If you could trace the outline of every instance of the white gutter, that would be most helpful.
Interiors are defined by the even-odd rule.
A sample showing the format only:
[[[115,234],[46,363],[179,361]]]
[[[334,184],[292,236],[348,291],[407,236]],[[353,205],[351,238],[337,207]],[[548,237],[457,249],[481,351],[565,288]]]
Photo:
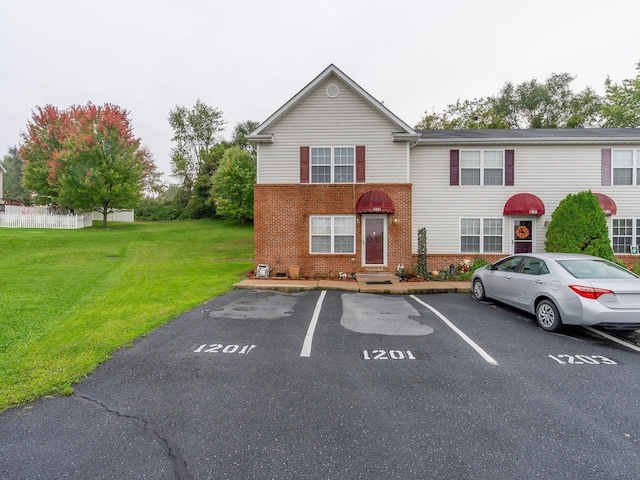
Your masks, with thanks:
[[[258,144],[260,143],[256,144],[256,184],[260,183],[260,144]]]
[[[442,138],[434,139],[422,138],[416,143],[421,146],[440,146],[445,145],[449,146],[478,145],[636,145],[640,144],[640,137],[634,138],[598,137],[594,137],[567,139],[546,137],[540,138],[467,138],[463,139],[457,138]]]
[[[255,144],[264,143],[273,143],[273,134],[257,134],[253,135],[250,135],[246,137],[248,141]]]

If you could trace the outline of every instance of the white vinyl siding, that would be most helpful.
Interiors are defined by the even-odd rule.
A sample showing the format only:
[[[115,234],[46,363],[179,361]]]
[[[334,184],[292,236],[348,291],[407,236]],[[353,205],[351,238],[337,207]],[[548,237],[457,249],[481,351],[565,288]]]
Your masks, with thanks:
[[[310,253],[317,254],[322,254],[345,253],[351,254],[355,253],[355,216],[310,216]]]
[[[393,143],[392,133],[402,130],[384,117],[345,84],[336,77],[332,75],[265,132],[273,135],[273,144],[260,144],[258,184],[296,184],[300,182],[300,146],[347,146],[362,145],[366,147],[365,166],[366,183],[407,183],[407,144],[403,142]],[[331,83],[339,86],[339,95],[332,99],[326,96],[326,87]]]
[[[450,150],[460,147],[448,146],[416,146],[411,149],[412,212],[412,251],[417,255],[417,230],[424,227],[427,231],[429,253],[437,254],[454,253],[460,238],[460,218],[504,218],[502,254],[511,253],[513,248],[513,232],[510,226],[512,217],[503,215],[504,205],[511,196],[520,193],[531,193],[537,195],[545,204],[545,215],[525,217],[532,220],[535,233],[533,251],[543,252],[546,230],[544,223],[551,220],[551,214],[568,194],[588,190],[608,195],[616,202],[618,209],[616,217],[607,216],[607,222],[610,229],[614,218],[640,218],[640,196],[637,189],[622,185],[602,186],[602,169],[601,150],[609,145],[564,146],[532,145],[504,146],[504,149],[514,149],[514,186],[470,185],[461,188],[450,185]],[[634,151],[640,150],[637,146],[632,146]]]

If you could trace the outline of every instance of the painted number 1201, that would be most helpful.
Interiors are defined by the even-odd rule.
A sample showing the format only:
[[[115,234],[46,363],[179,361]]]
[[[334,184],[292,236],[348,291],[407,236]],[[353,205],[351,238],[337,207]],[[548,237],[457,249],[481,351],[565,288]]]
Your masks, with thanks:
[[[408,350],[404,351],[400,350],[366,350],[362,351],[363,360],[416,360],[415,356],[412,352]]]
[[[257,345],[234,345],[212,344],[201,344],[198,348],[194,350],[194,353],[216,353],[231,354],[235,353],[240,354],[247,354],[253,350]]]

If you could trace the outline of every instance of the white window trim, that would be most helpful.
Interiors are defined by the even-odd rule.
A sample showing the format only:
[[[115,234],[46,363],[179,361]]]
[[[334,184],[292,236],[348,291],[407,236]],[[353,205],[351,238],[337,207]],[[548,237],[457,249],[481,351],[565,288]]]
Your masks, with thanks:
[[[462,254],[503,254],[504,250],[505,232],[505,217],[480,217],[466,216],[464,217],[459,217],[458,243],[459,242],[458,252]],[[480,244],[480,252],[462,252],[462,219],[466,220],[473,219],[471,220],[480,219],[480,232],[479,236]],[[496,220],[498,219],[502,220],[502,234],[500,235],[502,239],[500,252],[485,252],[484,245],[484,220]]]
[[[355,215],[309,215],[309,236],[308,240],[309,248],[309,253],[312,255],[352,255],[356,253],[356,219]],[[313,237],[311,225],[313,218],[331,218],[331,230],[330,234],[331,240],[331,252],[312,252],[312,239]],[[334,218],[351,218],[353,225],[353,250],[350,252],[335,252],[335,246],[334,237],[336,236],[335,231],[335,225]],[[325,235],[315,235],[318,236],[327,236]]]
[[[309,146],[309,183],[312,184],[322,185],[333,184],[352,184],[356,183],[356,147],[353,145],[337,145],[331,146],[327,145],[323,146],[318,145],[314,146]],[[339,148],[350,148],[353,152],[353,180],[350,182],[335,182],[335,149]],[[331,178],[331,182],[313,182],[313,149],[322,149],[327,148],[331,150],[331,161],[330,166]]]
[[[489,186],[504,186],[506,173],[505,162],[506,164],[505,155],[505,149],[465,149],[459,151],[459,182],[460,186],[470,186],[472,187],[485,186],[484,182],[485,162],[485,152],[491,151],[492,152],[502,152],[502,183],[498,185],[494,184],[486,185]],[[462,177],[462,152],[480,152],[480,184],[478,185],[464,184]]]
[[[640,226],[640,217],[632,218],[634,217],[627,217],[623,218],[616,218],[611,220],[610,231],[610,235],[612,250],[614,247],[614,220],[631,220],[632,224],[632,232],[631,237],[632,241],[630,246],[632,247],[640,245],[640,234],[637,234],[638,229]],[[618,252],[614,252],[614,255],[628,255],[632,253],[629,251],[620,253]],[[616,237],[620,237],[625,238],[630,236],[627,235],[616,235]]]
[[[631,148],[620,148],[611,150],[611,185],[616,186],[624,186],[622,187],[635,186],[640,185],[640,179],[638,176],[638,169],[640,169],[640,148],[636,147]],[[615,180],[614,173],[615,169],[614,165],[613,156],[614,152],[619,152],[621,151],[632,151],[633,164],[632,167],[632,181],[631,185],[623,184],[615,184],[614,181]]]

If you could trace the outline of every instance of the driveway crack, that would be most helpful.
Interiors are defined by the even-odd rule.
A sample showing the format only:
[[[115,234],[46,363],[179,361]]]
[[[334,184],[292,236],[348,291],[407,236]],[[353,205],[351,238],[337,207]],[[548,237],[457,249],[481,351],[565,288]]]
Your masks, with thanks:
[[[153,438],[160,446],[163,451],[169,458],[173,467],[175,480],[192,480],[193,478],[188,469],[185,461],[175,443],[161,435],[147,420],[118,410],[103,403],[98,400],[86,395],[76,394],[74,396],[100,407],[109,413],[117,415],[119,417],[131,420],[139,426]]]

